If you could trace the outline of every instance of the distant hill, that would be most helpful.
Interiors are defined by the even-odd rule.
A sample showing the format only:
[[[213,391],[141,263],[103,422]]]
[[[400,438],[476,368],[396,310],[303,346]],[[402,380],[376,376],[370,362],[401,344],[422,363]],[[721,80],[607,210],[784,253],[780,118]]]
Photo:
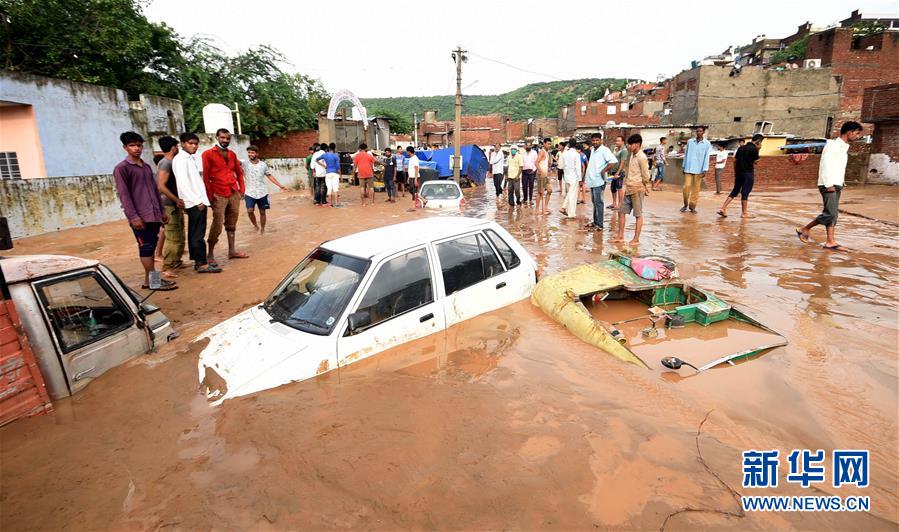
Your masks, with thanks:
[[[556,117],[561,106],[566,105],[581,97],[590,100],[600,99],[608,88],[619,90],[625,86],[627,80],[614,78],[592,78],[586,79],[533,83],[500,95],[463,95],[463,114],[476,115],[497,114],[505,114],[514,119]],[[438,119],[451,119],[454,115],[454,96],[450,95],[441,96],[373,98],[362,98],[361,101],[370,113],[387,112],[409,117],[415,112],[421,118],[424,110],[438,109]]]

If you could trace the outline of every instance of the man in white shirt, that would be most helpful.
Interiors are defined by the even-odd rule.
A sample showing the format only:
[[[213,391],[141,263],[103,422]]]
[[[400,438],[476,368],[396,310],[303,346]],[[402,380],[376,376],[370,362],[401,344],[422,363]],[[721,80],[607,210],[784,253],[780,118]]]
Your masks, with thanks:
[[[537,167],[536,163],[538,155],[536,150],[530,141],[526,141],[524,151],[521,155],[522,157],[522,177],[523,203],[526,205],[533,205],[533,201],[534,187]]]
[[[578,185],[581,177],[582,161],[579,153],[574,147],[576,144],[576,140],[572,138],[569,142],[565,150],[562,155],[560,163],[564,170],[564,179],[567,189],[563,207],[561,211],[567,218],[572,219],[576,217],[577,200],[579,189]]]
[[[313,188],[314,204],[317,206],[322,206],[327,204],[327,194],[325,182],[326,171],[325,167],[315,162],[325,153],[318,144],[311,158],[311,164],[313,175]]]
[[[497,200],[501,198],[503,189],[503,176],[505,159],[499,143],[496,143],[492,152],[490,160],[492,176]]]
[[[818,187],[823,201],[823,212],[804,227],[794,229],[798,237],[804,244],[810,242],[809,237],[811,229],[817,225],[825,225],[826,233],[826,242],[822,245],[825,249],[845,252],[850,251],[835,241],[835,227],[838,215],[840,194],[844,184],[846,166],[848,161],[848,154],[849,144],[861,137],[863,129],[859,122],[849,121],[842,125],[838,139],[828,140],[820,158]]]
[[[720,143],[716,145],[717,149],[715,153],[715,169],[716,195],[720,195],[722,190],[722,177],[726,164],[728,153],[725,149],[723,144]]]
[[[417,206],[417,194],[419,189],[420,179],[420,161],[413,147],[410,146],[406,148],[407,159],[406,164],[408,175],[408,187],[412,197],[413,205],[413,211]]]
[[[197,153],[199,142],[197,135],[190,133],[184,133],[180,135],[181,148],[172,161],[172,171],[175,177],[178,196],[183,202],[185,212],[187,216],[187,240],[190,259],[194,261],[194,269],[199,273],[218,273],[222,271],[218,266],[209,266],[207,258],[207,248],[205,240],[207,215],[207,209],[210,205],[205,184],[202,175],[202,162]]]

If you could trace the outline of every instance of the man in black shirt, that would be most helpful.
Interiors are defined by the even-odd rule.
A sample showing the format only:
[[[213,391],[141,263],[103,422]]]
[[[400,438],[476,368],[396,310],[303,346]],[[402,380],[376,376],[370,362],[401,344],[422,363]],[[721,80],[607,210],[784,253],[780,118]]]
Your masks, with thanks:
[[[739,193],[741,196],[742,218],[750,218],[748,207],[748,197],[754,185],[754,167],[759,159],[759,148],[764,138],[762,134],[755,134],[752,138],[751,142],[740,147],[737,151],[735,157],[735,183],[733,189],[726,199],[722,207],[717,212],[718,216],[727,217],[726,210],[728,206],[736,197]]]

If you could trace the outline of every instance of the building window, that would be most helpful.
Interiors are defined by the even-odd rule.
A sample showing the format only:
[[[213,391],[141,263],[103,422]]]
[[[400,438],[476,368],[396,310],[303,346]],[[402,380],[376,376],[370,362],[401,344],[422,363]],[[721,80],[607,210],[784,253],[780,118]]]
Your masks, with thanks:
[[[16,152],[0,152],[0,179],[17,179],[21,178],[20,170]]]
[[[614,105],[610,105],[608,106],[607,107],[607,115],[615,115],[616,113],[616,106]]]
[[[733,118],[733,122],[740,122],[742,121],[742,117],[736,116]]]
[[[629,107],[627,103],[622,103],[620,106],[620,108],[621,112],[625,112],[628,111]]]

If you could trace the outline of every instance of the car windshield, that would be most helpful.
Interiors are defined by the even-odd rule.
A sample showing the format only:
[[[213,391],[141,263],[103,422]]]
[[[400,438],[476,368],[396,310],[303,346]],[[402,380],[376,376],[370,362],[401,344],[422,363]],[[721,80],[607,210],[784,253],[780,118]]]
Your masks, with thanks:
[[[370,262],[362,259],[337,253],[318,247],[292,271],[266,300],[263,306],[274,320],[303,331],[321,335],[329,334],[356,290]]]
[[[457,199],[461,196],[461,192],[457,185],[453,184],[423,184],[421,190],[420,194],[424,199],[431,200],[436,199],[440,200],[449,199]]]

